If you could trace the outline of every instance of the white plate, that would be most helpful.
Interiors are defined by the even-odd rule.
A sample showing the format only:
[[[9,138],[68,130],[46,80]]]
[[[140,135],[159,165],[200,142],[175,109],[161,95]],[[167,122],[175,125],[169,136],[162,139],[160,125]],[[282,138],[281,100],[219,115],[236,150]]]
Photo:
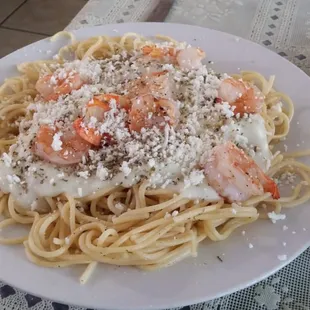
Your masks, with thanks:
[[[82,268],[54,269],[40,268],[28,262],[21,246],[13,247],[0,246],[0,279],[32,294],[61,302],[94,308],[117,309],[159,309],[187,305],[212,299],[238,290],[257,282],[273,273],[288,263],[310,245],[310,211],[309,204],[285,212],[288,219],[273,224],[269,221],[259,221],[246,227],[245,237],[239,229],[226,241],[214,243],[205,241],[200,247],[198,258],[190,258],[174,266],[159,271],[146,273],[133,268],[116,267],[105,265],[99,268],[86,286],[80,286],[78,279]],[[256,70],[267,76],[272,74],[276,74],[276,87],[291,96],[297,106],[288,141],[285,142],[291,151],[297,149],[296,144],[300,144],[302,148],[310,148],[310,140],[309,121],[310,117],[309,98],[310,79],[303,72],[281,57],[260,46],[234,36],[203,28],[185,25],[152,23],[109,25],[83,29],[74,32],[80,40],[100,34],[113,36],[128,32],[136,32],[144,35],[165,34],[201,47],[206,51],[208,58],[216,63],[212,66],[221,72],[234,73],[240,70]],[[13,65],[26,61],[49,58],[65,43],[65,39],[58,42],[51,42],[46,39],[19,50],[0,60],[1,69],[0,74],[1,80],[17,73]],[[277,255],[287,254],[287,261],[279,261]],[[223,263],[217,259],[218,254],[222,257]],[[288,226],[288,230],[283,231],[283,225]],[[253,244],[253,248],[249,249],[249,243]],[[286,248],[281,244],[286,241]]]

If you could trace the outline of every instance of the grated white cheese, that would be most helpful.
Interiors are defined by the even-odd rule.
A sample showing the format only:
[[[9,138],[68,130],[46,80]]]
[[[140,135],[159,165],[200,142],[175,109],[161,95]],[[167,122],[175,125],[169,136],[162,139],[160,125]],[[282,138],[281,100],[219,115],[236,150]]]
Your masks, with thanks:
[[[89,171],[81,171],[77,173],[77,175],[85,179],[88,179],[89,177]]]
[[[63,179],[65,176],[65,175],[62,171],[62,173],[57,174],[57,176],[59,179]]]
[[[103,167],[102,163],[99,163],[97,168],[96,175],[99,179],[103,181],[107,179],[109,175],[109,170],[104,167]]]
[[[189,175],[189,176],[184,178],[184,188],[188,188],[188,187],[197,185],[202,183],[205,177],[204,175],[204,171],[202,170],[198,170],[194,169],[196,170],[191,171]]]
[[[7,167],[11,167],[12,159],[7,153],[3,153],[2,156],[3,159],[6,166]]]
[[[286,185],[290,185],[295,183],[297,177],[296,174],[288,171],[283,173],[282,173],[279,178],[279,182],[278,180],[279,185],[286,184]]]
[[[271,219],[272,223],[276,223],[276,221],[280,220],[284,220],[286,219],[286,215],[284,214],[276,214],[273,210],[272,212],[268,212],[267,214],[269,219]]]
[[[150,160],[149,158],[148,165],[150,168],[151,168],[155,167],[156,163],[154,159],[152,157]]]
[[[123,162],[120,168],[120,169],[124,174],[124,176],[128,176],[131,172],[133,170],[129,167],[128,162],[124,161]]]
[[[58,151],[62,150],[62,146],[63,142],[60,139],[60,138],[63,134],[60,132],[54,134],[53,139],[52,145],[51,145],[54,151]]]
[[[221,111],[221,113],[227,118],[231,118],[234,114],[232,106],[228,103],[226,102],[222,102],[224,103],[214,105]]]
[[[282,255],[278,255],[277,257],[280,261],[284,261],[287,260],[287,255],[285,254],[280,254]]]
[[[33,201],[30,206],[31,207],[31,211],[35,211],[38,205],[37,201]]]
[[[171,215],[173,216],[171,217],[176,217],[177,216],[179,212],[176,210],[174,210]]]

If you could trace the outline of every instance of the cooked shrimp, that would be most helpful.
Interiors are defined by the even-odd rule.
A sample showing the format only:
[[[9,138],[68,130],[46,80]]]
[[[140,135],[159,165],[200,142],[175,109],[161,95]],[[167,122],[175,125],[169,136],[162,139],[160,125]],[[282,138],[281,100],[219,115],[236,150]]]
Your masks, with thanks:
[[[201,62],[205,57],[205,52],[198,48],[190,47],[179,51],[176,56],[177,63],[178,63],[181,68],[186,69],[196,69],[200,67],[201,66]]]
[[[128,97],[132,99],[139,96],[147,95],[151,95],[156,98],[163,98],[170,99],[172,96],[172,85],[169,76],[168,71],[161,71],[155,72],[145,74],[139,79],[134,80],[128,86]]]
[[[76,131],[80,136],[84,140],[96,146],[99,146],[104,138],[105,142],[109,144],[113,141],[109,134],[101,134],[98,129],[88,126],[87,122],[93,117],[100,122],[104,121],[105,113],[111,110],[111,104],[114,100],[115,105],[122,109],[124,109],[128,111],[131,106],[130,101],[127,97],[114,94],[101,94],[93,97],[88,103],[86,107],[86,118],[79,118],[74,121],[74,127]]]
[[[35,86],[36,89],[43,98],[43,99],[47,101],[52,100],[57,100],[59,96],[69,94],[72,90],[76,90],[82,87],[84,83],[80,77],[79,73],[71,73],[70,71],[65,79],[60,79],[52,74],[41,77],[37,82]]]
[[[176,56],[176,52],[175,48],[171,47],[157,47],[154,45],[147,45],[142,47],[142,51],[143,55],[145,55],[149,56],[153,58],[157,58],[162,59],[162,58],[167,56],[174,57]]]
[[[159,60],[177,64],[183,69],[195,69],[201,67],[201,61],[205,56],[205,52],[198,48],[190,47],[180,50],[176,50],[175,48],[169,47],[158,47],[154,45],[148,45],[143,47],[142,46],[142,51],[143,55],[148,56],[152,58],[159,59]]]
[[[91,145],[88,143],[79,136],[73,128],[69,128],[62,132],[54,129],[48,126],[41,126],[37,134],[37,136],[33,146],[33,150],[36,155],[45,160],[58,165],[69,165],[79,163],[84,155],[86,155]],[[60,141],[57,146],[53,145],[54,143],[55,135],[59,135],[57,137]]]
[[[102,134],[97,130],[99,129],[89,127],[85,125],[83,119],[81,118],[79,118],[75,120],[73,125],[75,130],[82,139],[94,145],[99,146],[101,143],[102,138]]]
[[[235,107],[234,112],[235,115],[239,113],[241,116],[245,113],[260,113],[262,109],[264,101],[264,97],[262,93],[257,88],[252,86],[247,83],[240,80],[236,80],[232,78],[228,78],[223,80],[219,88],[218,93],[219,97],[225,102],[228,102],[230,105]]]
[[[280,196],[276,183],[263,172],[255,162],[240,149],[230,142],[217,146],[213,150],[210,158],[207,162],[204,167],[206,177],[210,185],[222,196],[231,202],[236,201],[243,201],[248,199],[253,196],[261,195],[267,192],[271,193],[274,199],[278,199]]]
[[[88,103],[86,109],[87,107],[86,117],[89,118],[92,116],[95,117],[98,121],[102,121],[104,118],[104,113],[108,112],[111,108],[110,105],[113,101],[113,99],[115,103],[120,109],[124,109],[127,111],[130,109],[131,105],[130,100],[126,96],[122,96],[114,94],[101,94],[93,97]]]
[[[177,123],[178,115],[179,111],[174,102],[166,99],[156,99],[150,95],[146,95],[144,96],[140,96],[132,100],[132,107],[129,113],[129,120],[130,124],[129,127],[131,131],[135,131],[140,132],[142,128],[150,128],[154,126],[161,128],[163,128],[167,123],[173,126]]]

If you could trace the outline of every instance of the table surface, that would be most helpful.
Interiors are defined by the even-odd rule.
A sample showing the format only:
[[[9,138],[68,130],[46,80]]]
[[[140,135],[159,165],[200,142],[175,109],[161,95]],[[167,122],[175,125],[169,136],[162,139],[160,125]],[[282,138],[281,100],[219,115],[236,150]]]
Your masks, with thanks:
[[[162,21],[195,25],[211,28],[236,35],[258,43],[286,58],[310,75],[310,4],[309,0],[180,0],[90,0],[65,29],[70,30],[102,24],[147,21]],[[310,247],[290,264],[272,276],[257,284],[233,294],[204,303],[178,308],[184,310],[224,310],[237,309],[241,310],[256,309],[264,309],[303,310],[310,309]],[[83,308],[64,305],[49,300],[45,300],[20,291],[0,282],[0,310],[40,310],[87,310]]]

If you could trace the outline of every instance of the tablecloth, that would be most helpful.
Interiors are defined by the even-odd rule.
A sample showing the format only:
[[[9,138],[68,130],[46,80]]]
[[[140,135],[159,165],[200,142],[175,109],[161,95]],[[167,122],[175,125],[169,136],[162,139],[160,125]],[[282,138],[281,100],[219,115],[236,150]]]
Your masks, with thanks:
[[[310,75],[310,0],[174,0],[90,0],[68,26],[67,30],[79,29],[79,28],[110,23],[118,23],[144,21],[162,21],[163,13],[166,22],[172,22],[203,26],[230,33],[256,42],[276,52],[295,64]],[[177,309],[188,310],[253,310],[259,309],[274,310],[278,309],[287,310],[310,310],[310,247],[290,264],[269,278],[250,287],[230,295],[200,304],[182,307]],[[4,283],[0,282],[0,310],[86,310],[85,308],[70,306],[39,298],[13,288]],[[169,8],[171,3],[172,7],[166,12],[158,11],[157,7],[161,7],[160,11]]]

